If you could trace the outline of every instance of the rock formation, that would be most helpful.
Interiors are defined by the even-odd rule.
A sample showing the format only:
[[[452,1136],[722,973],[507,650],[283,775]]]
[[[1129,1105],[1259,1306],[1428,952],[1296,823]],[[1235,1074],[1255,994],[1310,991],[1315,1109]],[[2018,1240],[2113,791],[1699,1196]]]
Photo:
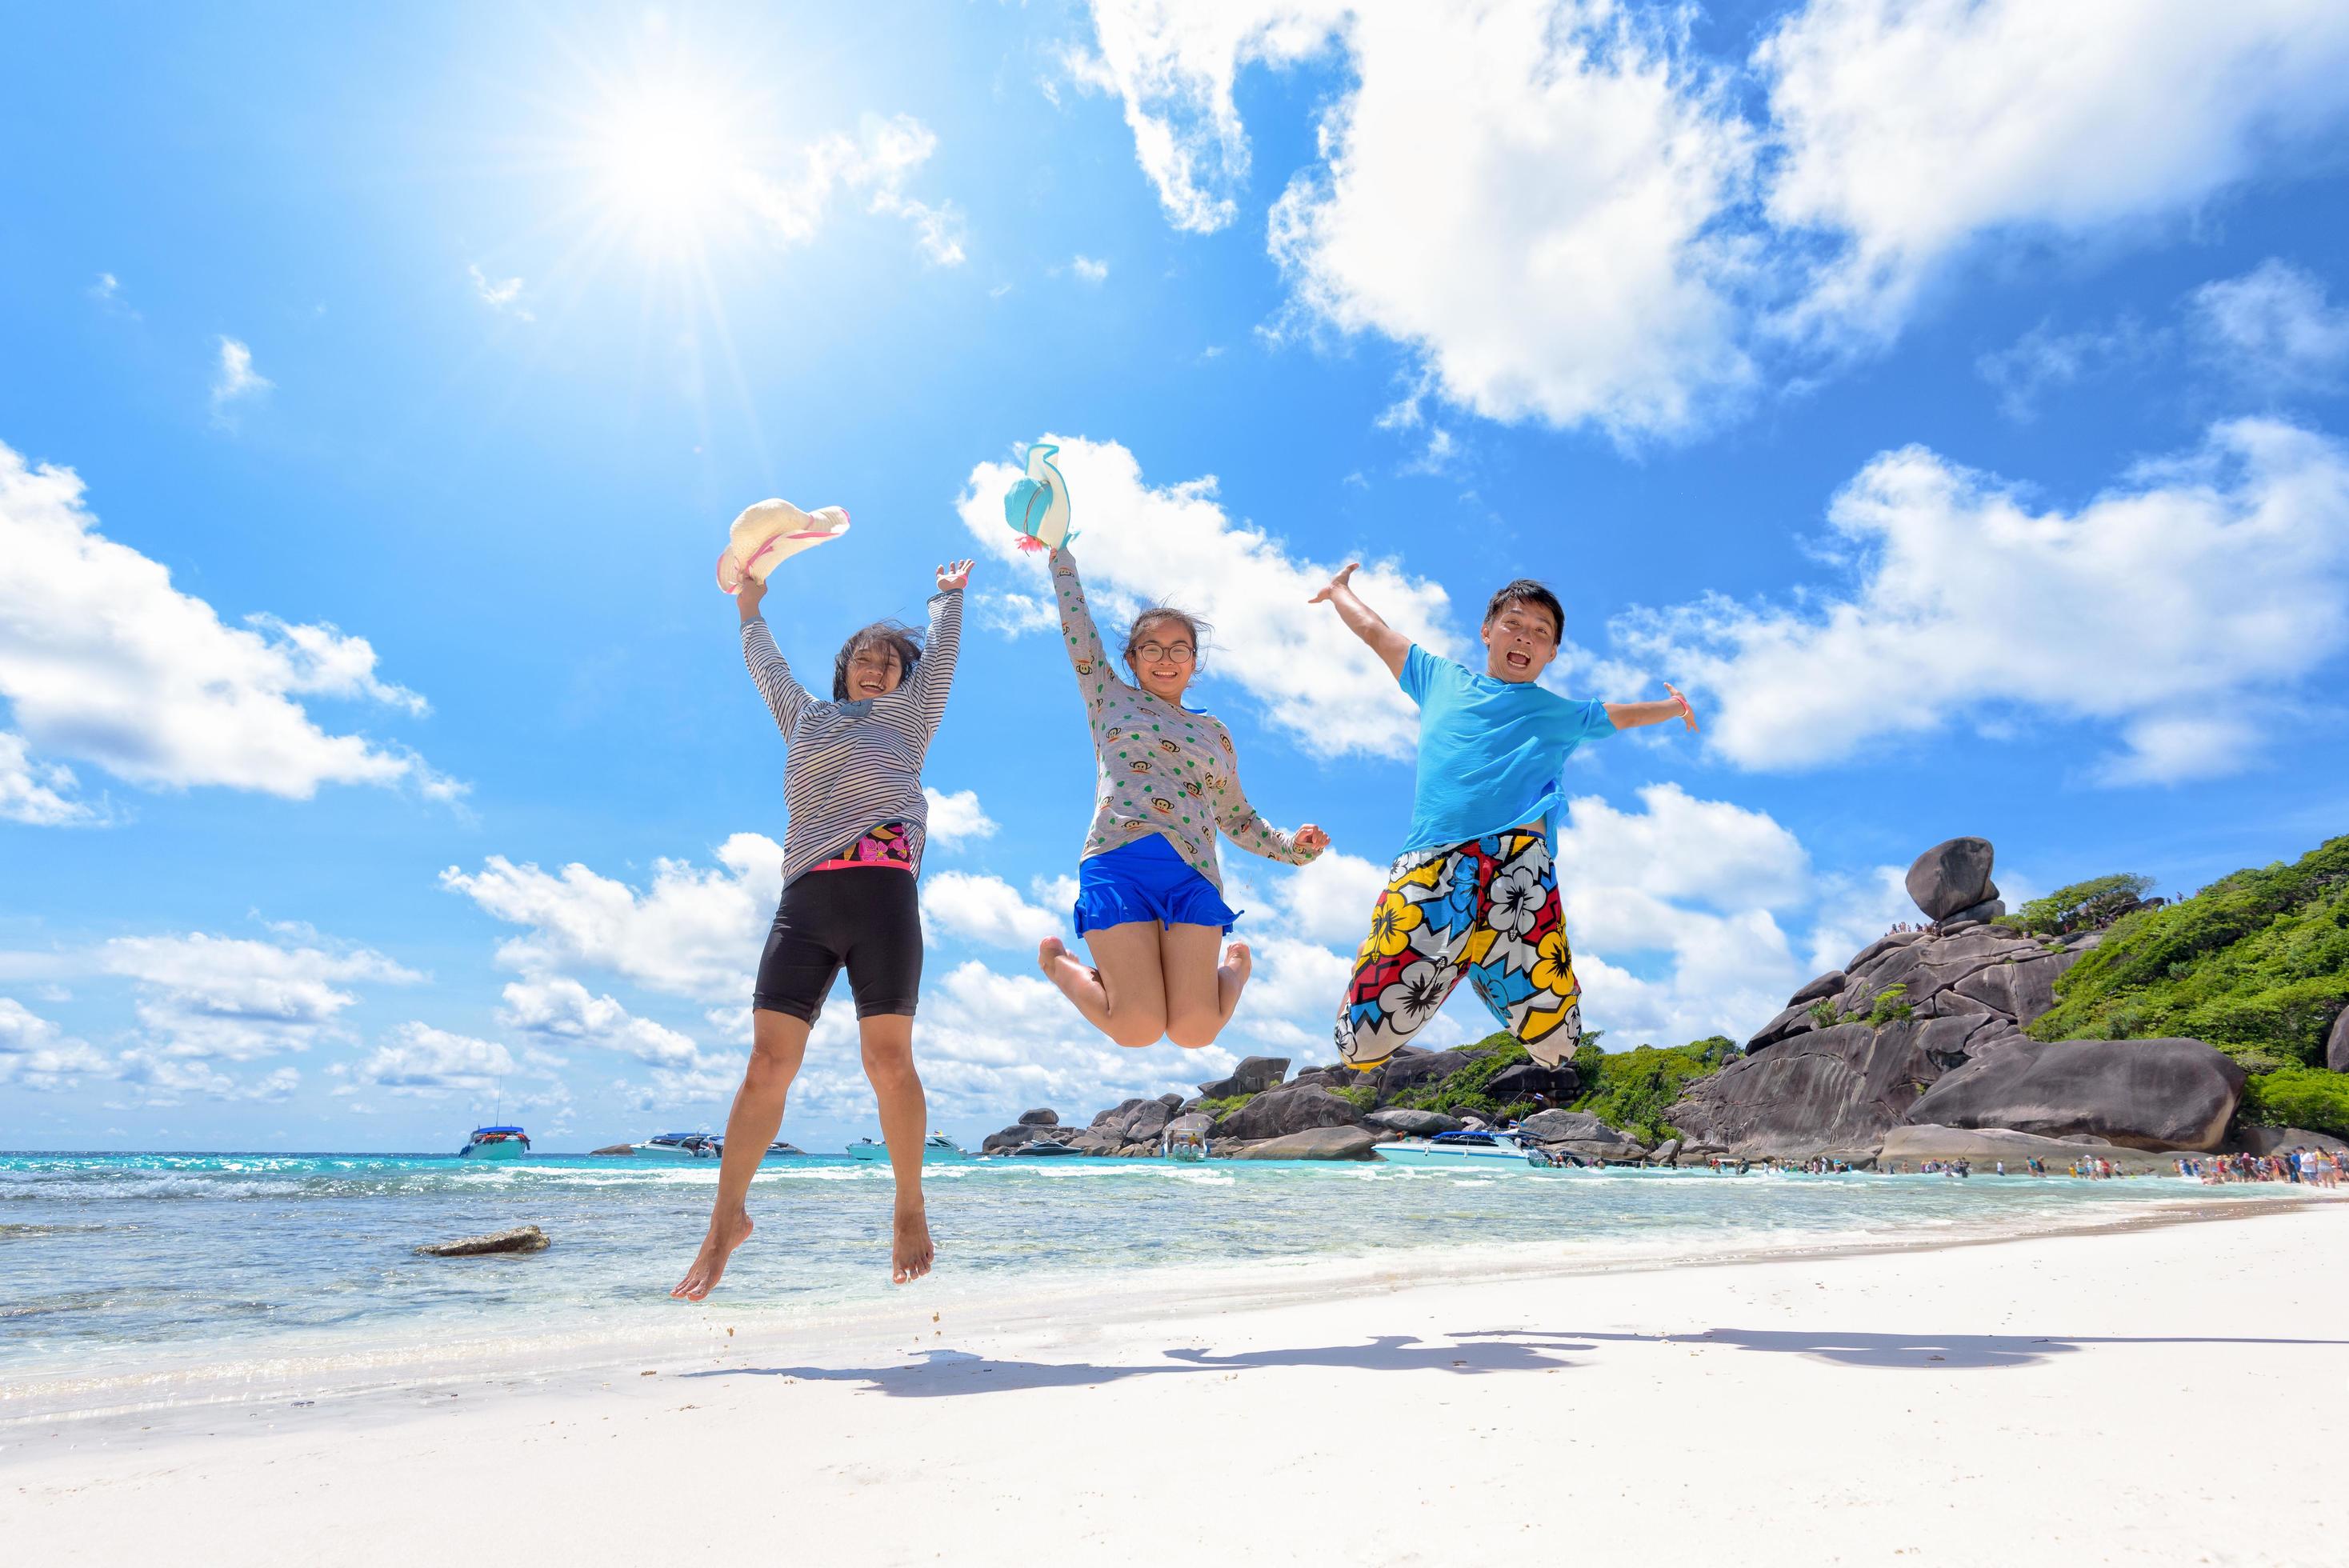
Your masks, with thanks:
[[[414,1250],[418,1254],[442,1257],[459,1257],[506,1253],[528,1253],[547,1250],[552,1241],[534,1224],[495,1233],[468,1237],[451,1242],[419,1245]]]
[[[1243,1059],[1229,1077],[1199,1085],[1201,1096],[1207,1099],[1227,1099],[1237,1096],[1260,1093],[1281,1083],[1289,1065],[1289,1059],[1252,1056]]]
[[[2345,1007],[2341,1015],[2336,1017],[2328,1035],[2325,1057],[2325,1064],[2329,1069],[2337,1072],[2349,1072],[2349,1007]]]
[[[2054,1006],[2054,979],[2103,939],[2090,931],[2047,942],[1985,923],[2003,913],[1990,876],[1994,854],[1987,840],[1959,837],[1928,850],[1909,870],[1907,887],[1934,928],[1890,934],[1796,991],[1785,1008],[1749,1039],[1746,1057],[1696,1083],[1664,1115],[1686,1134],[1690,1154],[1868,1157],[1906,1124],[2094,1137],[2137,1149],[2214,1149],[2228,1132],[2244,1077],[2223,1054],[2196,1040],[2033,1041],[2023,1030]]]

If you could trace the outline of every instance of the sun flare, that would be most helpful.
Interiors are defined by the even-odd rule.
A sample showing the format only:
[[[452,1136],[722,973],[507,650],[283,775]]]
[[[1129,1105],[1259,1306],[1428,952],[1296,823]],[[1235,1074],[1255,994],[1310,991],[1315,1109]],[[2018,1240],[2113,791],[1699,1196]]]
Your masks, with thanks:
[[[609,220],[655,253],[698,250],[737,215],[748,175],[745,135],[724,114],[712,91],[668,86],[649,88],[614,105],[597,145],[598,201]]]

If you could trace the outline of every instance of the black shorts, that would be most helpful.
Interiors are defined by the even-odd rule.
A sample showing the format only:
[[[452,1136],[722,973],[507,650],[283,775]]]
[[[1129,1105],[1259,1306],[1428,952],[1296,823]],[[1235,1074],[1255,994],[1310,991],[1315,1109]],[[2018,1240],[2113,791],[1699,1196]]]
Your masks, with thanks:
[[[812,1023],[842,967],[846,966],[858,1017],[915,1015],[923,960],[923,940],[915,874],[895,866],[826,869],[804,873],[784,892],[758,967],[753,1008],[778,1012]]]

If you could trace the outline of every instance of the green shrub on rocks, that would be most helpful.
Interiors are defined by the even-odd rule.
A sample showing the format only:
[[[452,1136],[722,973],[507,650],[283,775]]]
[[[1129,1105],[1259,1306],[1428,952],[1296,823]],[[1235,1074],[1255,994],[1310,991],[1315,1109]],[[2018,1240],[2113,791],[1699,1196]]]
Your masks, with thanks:
[[[1196,1112],[1218,1119],[1241,1108],[1255,1097],[1255,1093],[1245,1093],[1219,1099],[1204,1099],[1193,1109]]]
[[[2054,935],[2075,931],[2102,929],[2138,907],[2154,884],[2151,878],[2135,874],[2113,874],[2070,885],[2042,898],[2025,903],[2015,913],[1997,922],[2026,934]]]
[[[2246,1082],[2239,1115],[2244,1122],[2254,1125],[2290,1127],[2349,1138],[2349,1074],[2312,1068],[2291,1067],[2251,1077]]]
[[[2240,871],[2171,905],[2128,913],[2055,983],[2057,1006],[2030,1026],[2039,1039],[2187,1037],[2208,1041],[2254,1069],[2275,1063],[2311,1066],[2320,1061],[2326,1030],[2349,999],[2349,835],[2328,841],[2293,863]]]
[[[1472,1112],[1489,1119],[1504,1115],[1510,1109],[1495,1101],[1484,1091],[1492,1079],[1507,1068],[1532,1060],[1524,1047],[1506,1033],[1496,1033],[1472,1046],[1462,1048],[1473,1060],[1447,1077],[1397,1096],[1392,1104],[1455,1115]]]
[[[1606,1124],[1651,1144],[1678,1134],[1663,1119],[1664,1109],[1682,1097],[1688,1083],[1711,1075],[1735,1057],[1737,1047],[1724,1037],[1714,1036],[1682,1047],[1660,1048],[1644,1045],[1627,1052],[1609,1054],[1587,1046],[1573,1061],[1586,1088],[1570,1109],[1589,1112]]]

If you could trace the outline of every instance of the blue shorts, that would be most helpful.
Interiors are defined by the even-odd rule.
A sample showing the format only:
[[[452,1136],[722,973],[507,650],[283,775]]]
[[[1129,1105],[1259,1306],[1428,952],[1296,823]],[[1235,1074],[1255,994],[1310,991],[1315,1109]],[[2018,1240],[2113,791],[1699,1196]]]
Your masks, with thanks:
[[[1081,937],[1091,930],[1139,922],[1215,926],[1228,934],[1240,913],[1230,908],[1209,881],[1183,859],[1164,835],[1153,831],[1128,845],[1081,860],[1079,869],[1079,894],[1073,908],[1076,933]]]

